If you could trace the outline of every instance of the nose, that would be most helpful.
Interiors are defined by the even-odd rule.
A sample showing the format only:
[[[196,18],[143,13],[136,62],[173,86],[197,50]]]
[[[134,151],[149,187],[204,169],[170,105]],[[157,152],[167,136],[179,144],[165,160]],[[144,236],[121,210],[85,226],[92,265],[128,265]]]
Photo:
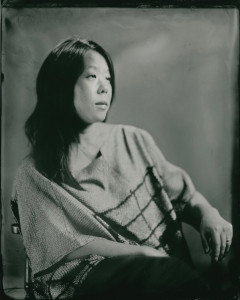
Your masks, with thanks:
[[[108,93],[108,88],[106,84],[101,83],[99,86],[98,91],[99,94],[106,93]]]

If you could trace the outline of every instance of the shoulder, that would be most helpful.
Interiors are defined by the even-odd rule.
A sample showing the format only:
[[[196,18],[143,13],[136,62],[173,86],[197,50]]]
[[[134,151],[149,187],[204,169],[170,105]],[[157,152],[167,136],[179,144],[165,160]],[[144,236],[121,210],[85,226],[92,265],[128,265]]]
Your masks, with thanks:
[[[107,124],[112,127],[112,128],[115,133],[115,134],[124,135],[130,138],[131,137],[135,138],[137,137],[146,139],[151,138],[151,137],[150,133],[146,130],[132,125],[118,124]]]
[[[18,168],[14,178],[12,190],[12,196],[17,195],[18,199],[23,199],[24,198],[28,199],[29,195],[33,196],[38,194],[44,191],[44,193],[50,193],[51,189],[52,189],[51,186],[52,182],[46,177],[36,169],[34,160],[31,155],[29,155],[21,161]]]
[[[25,173],[30,171],[32,171],[30,170],[34,168],[34,161],[31,155],[29,155],[22,159],[22,160],[19,164],[17,168],[16,176],[18,177],[23,175]]]
[[[39,173],[36,168],[34,160],[31,155],[27,155],[19,164],[15,175],[14,182],[14,187],[20,187],[28,184],[37,181],[39,177],[38,175]]]
[[[140,152],[142,153],[148,151],[151,147],[152,151],[156,148],[155,142],[150,134],[146,130],[132,125],[115,124],[109,126],[113,126],[111,132],[102,150],[108,153],[113,151],[113,149],[118,149],[118,152],[127,153],[132,153]]]
[[[140,148],[144,147],[145,148],[151,147],[155,145],[155,142],[150,133],[146,130],[135,126],[122,124],[107,124],[112,128],[110,132],[108,141],[112,143],[113,144],[119,145],[124,144],[127,146],[137,147]]]
[[[15,194],[20,187],[25,185],[27,181],[26,178],[30,176],[31,171],[34,167],[34,162],[30,155],[27,156],[19,162],[19,163],[16,170],[13,182],[13,187],[12,192]]]
[[[149,142],[151,138],[150,134],[145,130],[131,125],[115,124],[107,124],[108,128],[112,128],[111,129],[110,133],[103,146],[101,150],[105,155],[107,157],[111,157],[119,154],[123,155],[124,153],[127,154],[131,153],[132,156],[135,153],[142,152],[149,147]]]
[[[33,157],[30,154],[28,155],[22,159],[18,166],[18,172],[22,172],[30,170],[35,168],[35,165]]]

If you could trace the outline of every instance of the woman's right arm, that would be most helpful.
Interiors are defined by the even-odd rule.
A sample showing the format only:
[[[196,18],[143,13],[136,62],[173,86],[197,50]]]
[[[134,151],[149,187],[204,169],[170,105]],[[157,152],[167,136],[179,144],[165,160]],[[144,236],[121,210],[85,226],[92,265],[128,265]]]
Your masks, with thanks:
[[[66,256],[66,260],[69,261],[86,256],[90,254],[96,254],[101,256],[105,256],[109,257],[118,256],[135,255],[140,256],[150,256],[161,257],[165,256],[163,253],[153,248],[146,246],[130,245],[112,241],[108,240],[105,240],[99,239],[90,242],[84,246],[77,248],[77,249]]]

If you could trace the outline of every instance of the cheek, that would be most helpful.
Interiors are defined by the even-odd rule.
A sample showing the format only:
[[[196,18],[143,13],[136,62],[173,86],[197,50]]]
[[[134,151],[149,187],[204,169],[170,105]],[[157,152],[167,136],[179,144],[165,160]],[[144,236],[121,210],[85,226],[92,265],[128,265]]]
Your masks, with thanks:
[[[112,96],[112,88],[111,84],[109,84],[108,89],[108,94],[111,100]]]
[[[88,101],[85,100],[87,99],[87,95],[86,91],[82,88],[78,86],[76,86],[74,90],[74,105],[76,106],[80,106],[84,103]]]
[[[96,92],[96,86],[95,88],[94,84],[89,84],[83,83],[85,84],[82,84],[75,86],[74,93],[75,94],[77,99],[82,102],[91,102]]]

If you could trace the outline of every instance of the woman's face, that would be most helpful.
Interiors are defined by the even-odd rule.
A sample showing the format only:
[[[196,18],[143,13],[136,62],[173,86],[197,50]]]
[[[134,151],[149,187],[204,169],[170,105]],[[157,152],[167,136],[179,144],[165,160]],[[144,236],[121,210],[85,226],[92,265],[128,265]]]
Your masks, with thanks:
[[[77,114],[82,120],[88,124],[104,121],[110,106],[112,95],[112,87],[110,81],[110,75],[107,63],[103,56],[97,52],[93,50],[88,50],[84,56],[84,70],[78,79],[75,85],[74,90],[74,106],[76,110]]]

